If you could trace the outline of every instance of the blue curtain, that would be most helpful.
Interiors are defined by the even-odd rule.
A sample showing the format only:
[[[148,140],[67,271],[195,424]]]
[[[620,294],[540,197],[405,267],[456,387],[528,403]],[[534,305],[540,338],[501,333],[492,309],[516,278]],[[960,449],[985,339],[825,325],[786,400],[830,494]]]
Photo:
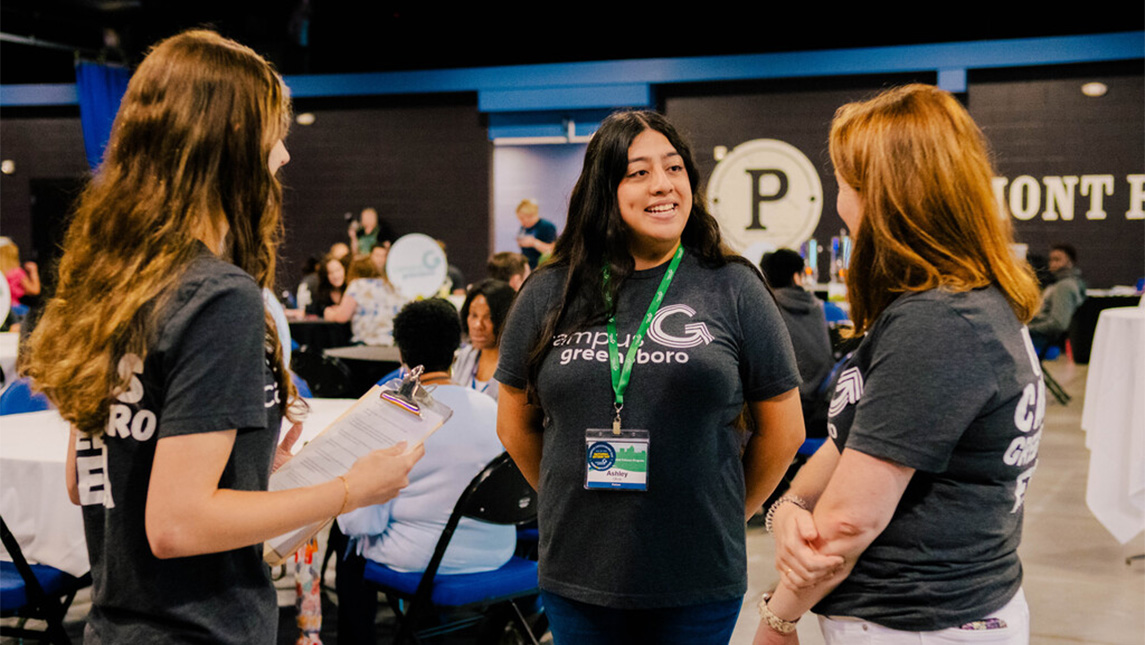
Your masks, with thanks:
[[[91,62],[79,61],[76,66],[77,86],[86,154],[89,165],[94,170],[102,160],[104,149],[109,138],[113,121],[127,87],[130,75],[126,67],[110,66]]]

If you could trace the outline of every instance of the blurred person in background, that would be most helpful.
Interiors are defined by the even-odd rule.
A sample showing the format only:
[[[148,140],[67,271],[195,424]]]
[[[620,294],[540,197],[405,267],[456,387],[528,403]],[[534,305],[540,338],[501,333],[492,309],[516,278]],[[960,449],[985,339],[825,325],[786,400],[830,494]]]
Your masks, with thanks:
[[[522,253],[528,260],[531,269],[535,269],[542,257],[551,255],[557,235],[556,226],[551,222],[540,217],[538,203],[532,199],[526,199],[521,201],[516,210],[516,214],[520,224],[520,228],[517,235],[517,241]]]
[[[447,247],[443,240],[437,239],[436,241],[446,258],[447,268],[447,275],[445,283],[442,287],[442,291],[441,295],[456,295],[460,296],[465,294],[467,286],[463,272],[455,265],[449,262]]]
[[[350,266],[346,289],[339,303],[324,310],[323,315],[324,320],[339,322],[350,322],[353,342],[359,344],[382,346],[393,345],[392,330],[393,317],[405,302],[382,272],[378,271],[370,256],[354,259]]]
[[[338,258],[332,255],[327,255],[322,259],[317,273],[318,277],[318,286],[312,301],[308,305],[305,312],[309,315],[322,316],[327,308],[333,307],[341,303],[346,286],[346,278],[348,267],[345,256]]]
[[[308,256],[302,268],[303,274],[295,290],[294,299],[297,309],[286,313],[293,316],[304,314],[317,295],[320,280],[321,264],[321,257]]]
[[[336,565],[336,585],[338,596],[338,642],[373,644],[376,640],[377,591],[364,583],[363,573],[367,559],[401,572],[424,572],[457,500],[474,476],[504,450],[496,434],[496,404],[492,399],[450,380],[449,366],[460,339],[461,327],[455,306],[443,299],[431,298],[406,304],[393,320],[393,336],[405,367],[422,366],[421,384],[434,386],[433,397],[454,411],[449,420],[425,441],[426,456],[410,471],[408,487],[392,502],[366,507],[339,517],[338,525],[348,540]],[[459,523],[439,568],[442,574],[478,573],[497,569],[510,559],[516,546],[516,530],[514,526],[497,525],[463,517]]]
[[[493,376],[499,360],[499,350],[500,334],[516,293],[507,283],[493,279],[486,279],[470,287],[460,311],[460,319],[465,330],[465,343],[460,347],[452,364],[451,373],[454,382],[485,394],[496,400],[499,395],[499,384]]]
[[[1056,345],[1063,342],[1074,314],[1085,300],[1087,286],[1082,277],[1080,268],[1076,266],[1078,254],[1074,246],[1064,243],[1052,245],[1048,259],[1048,271],[1052,279],[1042,292],[1042,304],[1040,309],[1028,325],[1030,335],[1036,349],[1041,352],[1050,345]]]
[[[790,249],[781,249],[763,255],[760,266],[772,290],[791,338],[802,382],[800,392],[806,435],[815,438],[826,436],[826,404],[830,393],[819,393],[834,364],[831,343],[823,303],[813,294],[802,287],[804,260],[798,253]]]
[[[379,275],[386,276],[386,264],[391,243],[387,241],[375,243],[369,252],[369,257]]]
[[[42,286],[37,264],[31,261],[21,264],[18,246],[9,237],[0,237],[0,269],[8,283],[12,305],[30,306],[40,294]]]
[[[344,260],[347,265],[352,258],[350,246],[343,242],[335,242],[330,248],[327,254],[337,259]]]
[[[371,207],[367,207],[362,210],[358,219],[351,221],[348,230],[350,241],[350,247],[356,257],[368,255],[374,246],[380,242],[392,242],[392,234],[384,224],[379,219],[377,211]]]
[[[491,256],[487,264],[487,277],[508,283],[517,292],[531,271],[527,258],[522,254],[514,252],[500,252]]]

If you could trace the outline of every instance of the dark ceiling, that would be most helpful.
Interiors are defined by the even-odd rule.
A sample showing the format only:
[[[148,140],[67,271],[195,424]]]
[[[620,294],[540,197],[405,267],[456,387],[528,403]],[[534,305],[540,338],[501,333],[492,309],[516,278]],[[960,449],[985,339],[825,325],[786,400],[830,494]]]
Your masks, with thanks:
[[[73,64],[76,56],[137,64],[149,44],[188,27],[207,25],[262,52],[285,74],[385,71],[579,61],[756,53],[1145,30],[1145,3],[1118,2],[1119,8],[1105,11],[1091,3],[1052,14],[1048,6],[998,12],[1001,2],[947,5],[959,18],[919,9],[920,3],[904,4],[902,10],[848,2],[846,10],[832,9],[827,3],[788,2],[794,8],[778,9],[758,2],[755,9],[731,8],[705,12],[643,3],[636,11],[572,3],[550,11],[461,8],[447,8],[444,4],[387,2],[362,3],[339,0],[5,0],[0,7],[0,83],[74,83]],[[55,48],[12,41],[31,38]]]

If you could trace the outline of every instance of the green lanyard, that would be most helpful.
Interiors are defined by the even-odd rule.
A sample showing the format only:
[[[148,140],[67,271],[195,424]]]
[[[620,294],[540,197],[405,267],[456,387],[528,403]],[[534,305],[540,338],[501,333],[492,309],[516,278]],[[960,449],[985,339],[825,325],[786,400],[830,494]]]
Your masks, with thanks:
[[[668,288],[675,274],[684,253],[684,248],[681,243],[678,247],[650,305],[635,335],[631,340],[623,362],[620,362],[615,316],[615,311],[608,319],[608,332],[609,354],[612,384],[615,395],[613,429],[614,434],[620,434],[620,413],[624,403],[624,394],[629,384],[632,368],[636,361],[637,351],[652,320],[659,309]],[[610,274],[607,264],[603,269],[603,286],[605,290],[606,307],[612,308],[611,298],[607,290]]]

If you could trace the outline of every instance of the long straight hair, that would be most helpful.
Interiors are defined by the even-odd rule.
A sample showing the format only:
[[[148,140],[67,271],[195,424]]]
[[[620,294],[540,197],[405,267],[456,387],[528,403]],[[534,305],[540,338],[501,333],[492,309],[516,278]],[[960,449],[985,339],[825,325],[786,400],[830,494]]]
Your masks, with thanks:
[[[689,217],[681,236],[681,244],[705,266],[722,266],[730,261],[741,262],[758,274],[758,270],[723,243],[717,221],[707,210],[699,184],[699,176],[690,147],[664,115],[651,111],[621,111],[606,118],[587,146],[583,168],[571,195],[565,231],[558,238],[550,261],[538,269],[537,274],[560,268],[566,270],[562,293],[558,304],[547,316],[539,335],[529,353],[528,372],[530,397],[536,401],[535,386],[541,365],[551,346],[551,338],[562,328],[574,329],[602,322],[609,313],[607,302],[615,304],[626,280],[635,271],[635,261],[629,249],[629,231],[620,214],[618,188],[627,171],[629,147],[641,133],[651,129],[663,135],[679,154],[686,170],[693,197]],[[607,298],[601,270],[607,265],[610,272]]]
[[[269,151],[286,135],[290,118],[289,97],[281,78],[264,59],[248,48],[207,30],[192,30],[157,43],[133,75],[113,126],[104,161],[83,193],[64,240],[56,298],[50,301],[29,343],[30,359],[26,371],[66,418],[86,434],[102,433],[111,399],[129,383],[116,367],[126,353],[145,356],[147,344],[157,331],[158,314],[201,247],[197,237],[205,227],[218,230],[224,220],[228,228],[222,256],[252,276],[262,287],[272,287],[277,246],[282,235],[282,186],[268,167]],[[286,392],[284,411],[298,396],[285,368],[273,320],[266,314],[266,341],[281,391]]]
[[[930,85],[914,84],[886,91],[869,100],[845,105],[836,112],[829,138],[831,161],[842,180],[858,191],[862,211],[847,279],[849,309],[857,334],[865,333],[886,307],[903,293],[941,288],[958,292],[996,284],[1021,322],[1027,322],[1037,310],[1040,296],[1031,268],[1013,254],[1011,224],[1000,212],[991,187],[993,171],[984,137],[965,109],[951,94]]]

